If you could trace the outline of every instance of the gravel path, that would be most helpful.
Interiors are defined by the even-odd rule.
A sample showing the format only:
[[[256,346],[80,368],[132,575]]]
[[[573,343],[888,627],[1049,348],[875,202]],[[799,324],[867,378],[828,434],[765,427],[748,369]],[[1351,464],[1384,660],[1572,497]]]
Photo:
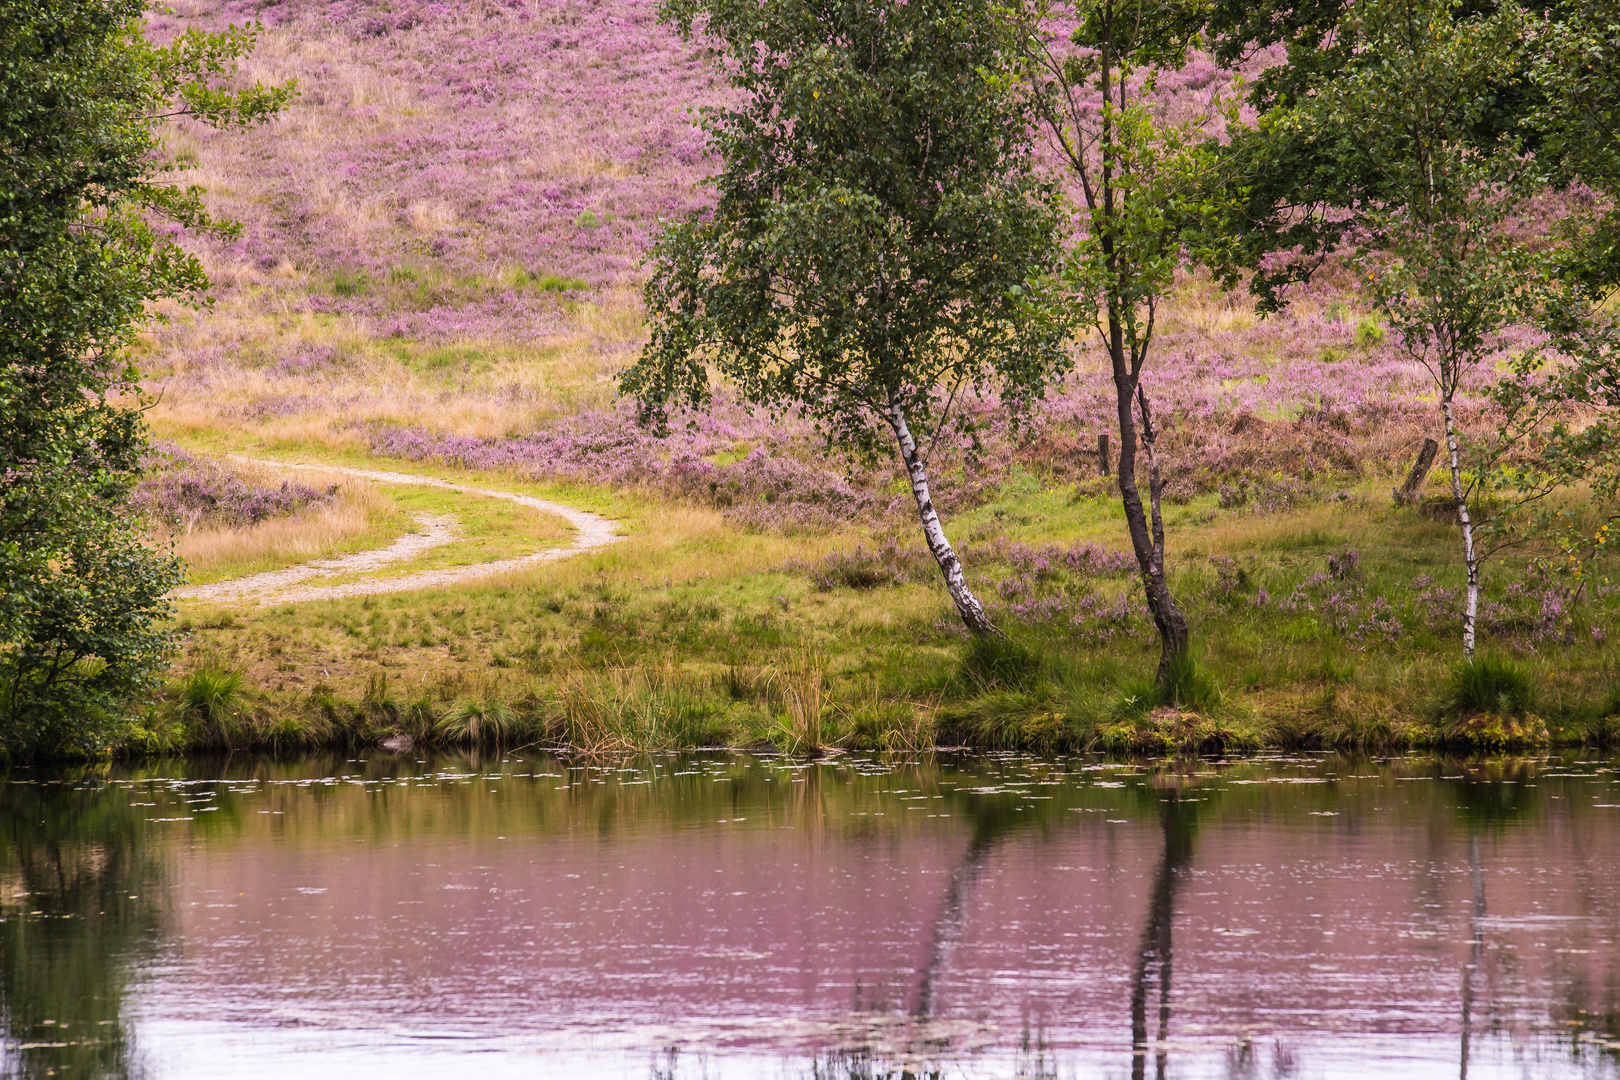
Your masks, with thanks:
[[[391,578],[353,581],[332,585],[305,585],[310,579],[374,571],[458,540],[454,517],[415,516],[420,532],[404,535],[388,547],[238,579],[182,588],[174,593],[174,597],[217,602],[245,598],[262,605],[408,591],[452,585],[518,570],[613,544],[620,539],[614,521],[586,511],[524,495],[466,485],[419,475],[321,464],[289,463],[231,455],[232,460],[275,468],[300,468],[352,476],[389,484],[423,486],[506,500],[564,518],[577,532],[571,546],[544,550],[527,556],[472,565],[424,571]]]

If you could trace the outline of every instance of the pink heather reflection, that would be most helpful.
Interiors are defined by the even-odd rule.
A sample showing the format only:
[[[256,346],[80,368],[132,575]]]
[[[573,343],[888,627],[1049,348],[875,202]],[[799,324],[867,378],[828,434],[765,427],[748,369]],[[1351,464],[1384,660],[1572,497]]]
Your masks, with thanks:
[[[521,777],[461,784],[453,805],[438,787],[351,793],[343,807],[317,806],[305,790],[274,795],[284,830],[188,837],[174,862],[175,947],[140,981],[137,1040],[163,1075],[426,1075],[469,1065],[489,1075],[809,1076],[818,1059],[842,1077],[937,1069],[947,1076],[1361,1076],[1378,1061],[1398,1075],[1612,1075],[1615,1058],[1593,1018],[1620,1012],[1620,808],[1606,808],[1609,776],[1542,784],[1536,808],[1513,821],[1472,821],[1428,792],[1439,780],[1344,779],[1329,802],[1237,801],[1223,784],[1152,790],[1151,801],[1105,806],[1119,791],[1053,813],[1027,785],[993,815],[975,814],[974,777],[939,777],[945,799],[853,791],[815,815],[769,790],[702,821],[661,819],[655,808],[596,821],[546,802],[580,797],[577,789],[525,796]],[[406,834],[374,826],[398,797],[439,813]],[[320,828],[298,829],[299,813],[321,817]]]

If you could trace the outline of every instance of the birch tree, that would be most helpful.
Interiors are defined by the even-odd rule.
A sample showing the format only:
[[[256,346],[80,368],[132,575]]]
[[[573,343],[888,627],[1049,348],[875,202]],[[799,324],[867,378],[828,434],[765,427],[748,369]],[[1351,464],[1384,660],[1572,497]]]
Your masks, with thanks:
[[[1463,630],[1463,657],[1472,661],[1477,645],[1481,568],[1493,542],[1511,537],[1503,511],[1550,493],[1557,483],[1525,482],[1526,472],[1511,468],[1512,453],[1547,423],[1560,401],[1545,394],[1497,396],[1512,405],[1499,429],[1471,444],[1458,416],[1458,398],[1488,363],[1508,352],[1507,331],[1567,320],[1571,302],[1559,280],[1557,245],[1521,241],[1510,226],[1548,181],[1545,164],[1510,130],[1488,123],[1502,88],[1523,77],[1526,49],[1535,49],[1536,27],[1517,6],[1505,3],[1486,15],[1467,15],[1449,0],[1364,0],[1349,13],[1341,32],[1357,45],[1343,69],[1305,90],[1297,107],[1274,118],[1270,128],[1283,142],[1328,145],[1370,181],[1368,200],[1349,208],[1343,233],[1365,290],[1390,323],[1393,339],[1433,380],[1467,580]],[[1489,491],[1510,505],[1496,507],[1483,534],[1478,495]],[[1532,349],[1521,371],[1541,365],[1540,352]]]
[[[700,406],[709,399],[711,372],[728,381],[745,400],[779,413],[796,409],[822,426],[832,444],[868,453],[890,438],[909,482],[926,541],[963,622],[975,635],[996,633],[938,518],[925,450],[946,420],[950,398],[976,389],[1016,400],[1035,397],[1066,362],[1063,325],[1045,302],[1046,281],[1056,267],[1058,197],[1031,166],[1029,104],[1016,85],[1016,58],[997,8],[983,0],[671,0],[662,13],[686,35],[708,34],[741,103],[701,115],[711,148],[721,160],[713,209],[667,226],[652,251],[646,304],[651,324],[650,344],[620,382],[648,422],[661,423],[670,404]]]

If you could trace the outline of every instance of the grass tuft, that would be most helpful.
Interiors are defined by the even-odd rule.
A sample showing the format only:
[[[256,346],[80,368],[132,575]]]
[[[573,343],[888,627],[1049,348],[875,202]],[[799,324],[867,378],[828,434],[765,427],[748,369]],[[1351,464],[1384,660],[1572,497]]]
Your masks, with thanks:
[[[1155,705],[1173,705],[1196,712],[1207,712],[1219,706],[1224,698],[1222,688],[1213,676],[1191,652],[1185,652],[1171,659],[1168,684],[1154,690]]]
[[[1525,715],[1534,705],[1534,685],[1528,669],[1505,656],[1477,655],[1472,662],[1462,661],[1453,670],[1447,684],[1441,714],[1450,717],[1460,717],[1482,713],[1511,717]]]
[[[435,725],[436,733],[446,741],[479,745],[493,741],[498,748],[518,724],[516,715],[508,705],[496,700],[483,701],[464,699],[455,702],[444,712]]]
[[[812,651],[806,650],[797,656],[779,672],[777,678],[780,686],[786,717],[783,733],[788,752],[818,752],[824,747],[822,715],[826,700],[825,686],[826,660]]]
[[[970,639],[962,660],[962,670],[970,685],[982,691],[987,691],[999,688],[1017,688],[1026,686],[1034,680],[1041,667],[1041,660],[1038,654],[1013,639],[999,636],[981,635]]]
[[[183,721],[192,728],[196,741],[204,744],[229,746],[237,733],[245,698],[241,674],[210,664],[191,672],[182,683],[179,696],[179,710]]]

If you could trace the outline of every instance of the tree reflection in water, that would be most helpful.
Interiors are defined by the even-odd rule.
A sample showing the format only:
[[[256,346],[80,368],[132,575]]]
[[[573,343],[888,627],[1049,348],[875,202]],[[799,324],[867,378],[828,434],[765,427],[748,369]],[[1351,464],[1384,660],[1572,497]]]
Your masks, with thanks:
[[[124,1008],[134,961],[154,951],[164,928],[165,876],[152,844],[141,844],[142,821],[125,794],[89,779],[77,784],[41,784],[14,773],[0,783],[0,1020],[5,1026],[5,1046],[0,1055],[0,1076],[21,1078],[54,1077],[135,1078],[146,1076],[127,1029]]]
[[[1143,1080],[1150,1046],[1148,1023],[1149,980],[1157,980],[1158,1029],[1150,1044],[1155,1046],[1155,1075],[1158,1080],[1165,1078],[1168,1056],[1166,1042],[1171,1014],[1172,930],[1176,892],[1183,869],[1191,860],[1198,807],[1181,800],[1179,789],[1171,788],[1162,792],[1158,810],[1164,847],[1149,896],[1148,918],[1139,941],[1131,984],[1132,1080]]]

